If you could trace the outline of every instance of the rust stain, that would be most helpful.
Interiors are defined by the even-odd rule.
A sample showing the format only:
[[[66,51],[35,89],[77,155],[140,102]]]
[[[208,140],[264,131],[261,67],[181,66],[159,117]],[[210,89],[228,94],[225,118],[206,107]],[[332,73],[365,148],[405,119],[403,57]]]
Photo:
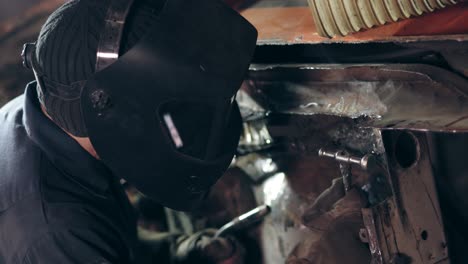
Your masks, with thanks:
[[[403,36],[453,35],[462,34],[468,34],[468,23],[465,22],[468,15],[468,2],[464,2],[451,7],[419,17],[409,19],[360,32],[344,37],[338,37],[331,39],[319,36],[309,7],[280,7],[250,8],[243,11],[242,15],[256,27],[259,33],[258,44],[304,44],[328,42],[352,42],[385,41],[391,41]]]

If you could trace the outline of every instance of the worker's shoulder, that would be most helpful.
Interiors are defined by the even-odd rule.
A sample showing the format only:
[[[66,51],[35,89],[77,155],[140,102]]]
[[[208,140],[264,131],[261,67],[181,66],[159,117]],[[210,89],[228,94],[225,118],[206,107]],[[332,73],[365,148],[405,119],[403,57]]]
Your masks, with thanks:
[[[85,237],[93,237],[94,233],[90,230],[99,230],[108,241],[116,240],[112,227],[114,215],[106,215],[106,208],[115,209],[107,206],[112,200],[106,198],[98,199],[82,191],[78,184],[51,163],[45,154],[28,135],[23,118],[24,96],[20,96],[0,109],[0,231],[0,263],[22,263],[26,256],[34,263],[33,259],[42,257],[41,252],[47,253],[41,245],[46,241],[61,241],[57,247],[62,243],[66,243],[84,245],[80,238]],[[99,221],[103,216],[110,221]],[[61,263],[59,262],[49,262],[44,263]]]
[[[39,154],[37,149],[29,139],[23,124],[23,114],[24,96],[22,95],[13,100],[0,109],[0,212],[4,211],[17,201],[29,196],[38,191],[38,181],[34,180],[38,175],[38,158]]]
[[[2,231],[2,236],[0,236],[0,263],[9,263],[6,260],[2,262],[2,257],[7,257],[7,252],[13,252],[21,248],[22,243],[26,242],[28,238],[28,233],[37,231],[41,229],[40,224],[37,220],[42,218],[41,207],[39,181],[39,153],[29,139],[22,122],[23,116],[23,108],[24,96],[20,96],[7,104],[0,109],[0,228]]]
[[[38,192],[39,188],[39,158],[40,154],[37,148],[28,137],[23,122],[23,108],[24,96],[20,96],[9,103],[0,109],[0,213],[11,207],[14,203]]]
[[[0,122],[11,121],[12,117],[13,119],[18,118],[22,118],[23,109],[24,101],[24,94],[15,98],[2,107],[0,109]],[[16,119],[16,121],[20,122],[21,120]]]

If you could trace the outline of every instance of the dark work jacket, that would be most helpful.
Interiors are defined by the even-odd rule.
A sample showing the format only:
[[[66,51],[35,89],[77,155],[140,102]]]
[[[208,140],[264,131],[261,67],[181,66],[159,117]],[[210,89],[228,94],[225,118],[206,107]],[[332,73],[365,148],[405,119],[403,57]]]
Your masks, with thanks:
[[[0,264],[21,263],[48,264],[87,263],[91,264],[118,263],[139,263],[135,260],[137,243],[135,215],[119,182],[102,163],[92,157],[71,138],[42,113],[37,98],[35,82],[27,86],[25,94],[15,99],[0,109]]]

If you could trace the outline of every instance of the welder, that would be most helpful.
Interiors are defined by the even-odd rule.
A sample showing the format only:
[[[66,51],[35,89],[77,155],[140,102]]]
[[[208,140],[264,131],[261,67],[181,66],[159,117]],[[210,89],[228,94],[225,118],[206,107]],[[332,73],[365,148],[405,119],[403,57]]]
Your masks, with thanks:
[[[122,186],[122,182],[129,182],[144,195],[169,208],[184,211],[195,211],[211,188],[228,167],[235,153],[240,134],[241,116],[234,97],[246,73],[255,48],[257,32],[250,23],[219,0],[73,0],[67,2],[53,13],[43,26],[36,42],[24,45],[24,65],[33,71],[36,80],[27,85],[25,93],[0,109],[0,263],[146,263],[144,250],[138,238],[134,212]],[[172,261],[179,263],[233,263],[239,260],[240,246],[232,238],[213,238],[214,232],[203,231],[189,236],[181,235],[173,238]],[[226,247],[231,251],[219,254]]]

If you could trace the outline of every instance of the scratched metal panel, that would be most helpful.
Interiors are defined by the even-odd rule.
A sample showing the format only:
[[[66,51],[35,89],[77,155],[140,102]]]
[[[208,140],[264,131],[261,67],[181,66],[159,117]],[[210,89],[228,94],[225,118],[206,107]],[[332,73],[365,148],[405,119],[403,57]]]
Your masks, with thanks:
[[[410,258],[414,264],[434,263],[448,263],[448,249],[441,211],[429,154],[427,139],[424,133],[417,133],[413,134],[407,132],[389,131],[383,133],[384,140],[387,153],[394,196],[392,201],[388,201],[386,205],[374,208],[374,215],[378,215],[377,225],[383,230],[379,236],[388,246],[384,249],[390,257],[400,253]],[[400,158],[409,159],[403,151],[414,146],[415,156],[411,157],[409,164]],[[403,137],[410,140],[401,141]],[[406,146],[398,145],[403,142]]]
[[[363,127],[370,127],[382,129],[406,129],[422,131],[461,132],[468,131],[468,80],[441,68],[427,65],[407,64],[342,64],[338,65],[308,64],[285,64],[283,65],[253,65],[243,88],[257,101],[264,104],[263,106],[271,112],[301,115],[328,115],[348,117],[355,119]]]

